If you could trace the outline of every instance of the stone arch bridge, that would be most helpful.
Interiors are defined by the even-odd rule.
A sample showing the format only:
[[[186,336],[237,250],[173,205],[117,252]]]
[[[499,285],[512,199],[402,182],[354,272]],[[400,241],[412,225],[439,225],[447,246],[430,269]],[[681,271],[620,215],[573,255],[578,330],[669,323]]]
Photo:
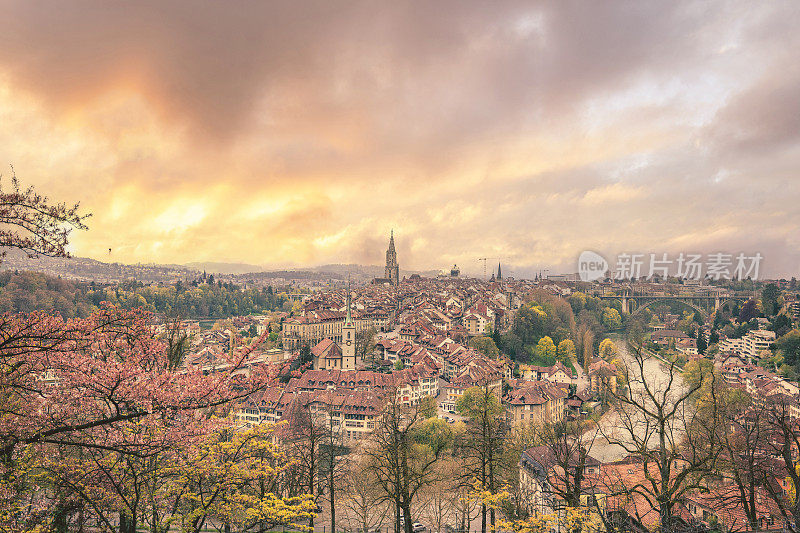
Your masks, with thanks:
[[[640,293],[633,291],[625,291],[621,294],[607,295],[597,295],[598,298],[606,300],[615,300],[620,302],[622,310],[627,313],[636,314],[653,305],[663,302],[676,301],[698,312],[705,318],[710,314],[713,304],[713,312],[733,302],[743,303],[749,299],[748,297],[740,296],[719,290],[709,290],[691,293],[667,294]]]

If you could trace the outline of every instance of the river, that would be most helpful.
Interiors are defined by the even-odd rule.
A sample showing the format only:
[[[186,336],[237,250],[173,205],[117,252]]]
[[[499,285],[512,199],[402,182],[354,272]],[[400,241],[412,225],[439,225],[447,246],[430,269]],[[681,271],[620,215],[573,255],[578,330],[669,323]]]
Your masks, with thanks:
[[[629,431],[621,422],[620,413],[612,407],[600,420],[597,429],[592,430],[587,436],[593,437],[590,455],[603,462],[609,462],[619,460],[625,457],[628,453],[624,447],[616,443],[609,443],[609,438],[613,441],[618,440],[630,445],[634,440]],[[667,368],[661,361],[654,357],[650,357],[645,360],[643,366],[643,373],[639,368],[624,339],[621,335],[613,335],[612,339],[616,345],[620,358],[628,367],[632,377],[631,384],[632,395],[636,396],[644,393],[643,379],[652,390],[660,392],[666,389],[669,382],[669,372]],[[676,375],[670,389],[669,399],[683,393],[686,389],[680,375]],[[643,439],[647,430],[641,415],[634,426],[637,439]],[[677,433],[683,431],[679,429]]]

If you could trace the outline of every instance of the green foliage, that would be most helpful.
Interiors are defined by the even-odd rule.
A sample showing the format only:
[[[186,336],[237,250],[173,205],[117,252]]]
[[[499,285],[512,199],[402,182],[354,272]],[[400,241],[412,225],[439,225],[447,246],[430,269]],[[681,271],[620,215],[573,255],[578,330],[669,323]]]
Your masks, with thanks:
[[[793,329],[783,336],[777,339],[775,343],[775,347],[783,357],[787,365],[792,365],[796,369],[800,368],[800,329]]]
[[[394,368],[396,370],[402,370],[404,369],[404,365],[402,360],[399,358],[395,361]]]
[[[705,336],[701,333],[699,333],[697,339],[697,347],[698,353],[703,354],[704,354],[706,350],[708,347],[707,342]]]
[[[85,318],[95,309],[96,305],[86,297],[80,284],[73,281],[56,278],[33,272],[19,272],[5,271],[0,274],[0,312],[31,312],[37,310],[47,311],[59,315],[63,318]]]
[[[599,354],[601,358],[609,362],[614,361],[617,357],[618,353],[615,343],[607,338],[600,343],[599,350]]]
[[[420,399],[417,409],[421,416],[425,418],[432,418],[437,416],[437,410],[436,401],[435,397],[431,396],[425,396]]]
[[[567,365],[571,365],[576,356],[576,350],[575,345],[570,339],[566,339],[561,341],[558,345],[557,350],[557,356],[560,361]]]
[[[758,316],[758,311],[755,300],[748,300],[742,307],[739,313],[738,319],[740,323],[746,323]]]
[[[451,447],[453,442],[453,431],[449,424],[440,418],[434,417],[427,417],[416,427],[412,433],[414,440],[419,444],[436,451],[444,450]]]
[[[305,364],[309,364],[313,363],[313,357],[310,348],[308,344],[304,344],[300,346],[299,355],[299,361],[301,365]]]
[[[769,330],[776,332],[776,337],[780,337],[784,335],[790,331],[792,327],[792,322],[790,318],[785,314],[780,314],[775,317],[770,325]]]
[[[557,348],[553,341],[548,335],[540,339],[533,351],[534,359],[551,360],[556,358],[557,354]]]
[[[570,340],[575,350],[575,359],[579,364],[583,364],[585,357],[595,351],[598,343],[609,330],[615,330],[623,327],[625,320],[621,312],[619,302],[602,300],[579,291],[573,292],[566,300],[543,291],[532,291],[527,302],[518,311],[510,331],[499,336],[499,342],[495,341],[499,350],[515,359],[524,360],[543,365],[551,365],[556,361],[557,351],[552,351],[538,345],[542,338],[549,337],[556,346],[565,340]]]
[[[776,314],[779,309],[779,303],[780,291],[777,285],[773,283],[769,283],[763,288],[761,296],[761,305],[762,311],[766,317],[770,317]]]
[[[282,309],[287,299],[285,295],[276,295],[272,288],[244,289],[229,283],[186,285],[180,282],[172,286],[146,286],[134,281],[108,286],[65,280],[38,273],[5,271],[0,274],[0,312],[27,312],[38,310],[52,312],[66,318],[87,316],[103,302],[107,301],[126,309],[141,307],[149,311],[169,316],[179,316],[183,318],[223,318]]]
[[[603,311],[602,319],[602,323],[610,330],[618,330],[622,325],[622,319],[620,313],[616,309],[607,307]]]
[[[497,359],[500,354],[499,350],[493,339],[491,337],[481,336],[472,338],[469,342],[469,346],[490,357]]]
[[[531,345],[536,343],[546,332],[546,324],[547,314],[541,306],[537,305],[533,302],[529,302],[520,308],[517,314],[513,328],[513,332],[524,344]]]
[[[497,418],[502,414],[503,408],[497,396],[491,391],[484,388],[475,386],[468,388],[456,402],[456,410],[463,416],[469,418],[478,418],[482,417],[489,418]]]

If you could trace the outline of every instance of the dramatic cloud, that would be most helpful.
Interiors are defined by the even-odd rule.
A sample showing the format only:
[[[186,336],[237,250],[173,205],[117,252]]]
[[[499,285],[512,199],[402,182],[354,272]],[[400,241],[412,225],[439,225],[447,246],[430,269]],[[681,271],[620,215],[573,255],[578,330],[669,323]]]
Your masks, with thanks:
[[[74,238],[76,254],[123,261],[183,262],[209,260],[279,265],[336,262],[381,262],[389,228],[395,228],[402,268],[445,268],[456,262],[468,273],[482,269],[477,257],[496,257],[524,274],[543,268],[571,272],[582,249],[606,252],[761,251],[768,274],[790,276],[800,274],[800,179],[800,69],[795,55],[800,46],[800,8],[796,2],[623,2],[613,3],[559,2],[198,2],[72,3],[13,1],[0,4],[0,161],[13,164],[19,177],[60,200],[79,201],[94,214],[89,231]]]

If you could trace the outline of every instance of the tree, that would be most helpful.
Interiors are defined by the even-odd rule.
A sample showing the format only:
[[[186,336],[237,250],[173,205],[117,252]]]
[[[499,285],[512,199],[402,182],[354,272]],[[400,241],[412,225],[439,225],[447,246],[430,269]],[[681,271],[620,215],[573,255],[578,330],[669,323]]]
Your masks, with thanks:
[[[398,357],[394,364],[394,370],[400,371],[398,370],[403,370],[405,366],[401,358]]]
[[[512,330],[525,344],[534,344],[546,333],[546,319],[549,317],[542,307],[532,302],[529,302],[521,307],[517,312]]]
[[[615,489],[626,494],[637,495],[658,511],[662,530],[672,531],[676,514],[676,506],[689,491],[704,489],[704,481],[715,472],[721,449],[715,438],[717,429],[723,425],[716,409],[701,412],[692,408],[691,400],[702,388],[703,382],[683,383],[676,362],[657,367],[659,363],[645,355],[640,341],[633,349],[624,366],[624,378],[628,386],[609,393],[616,405],[617,421],[612,431],[601,425],[600,432],[610,444],[618,446],[633,458],[638,459],[645,481],[626,487],[620,480],[615,480]]]
[[[561,341],[558,345],[557,350],[557,355],[559,360],[568,365],[572,363],[575,359],[576,351],[574,343],[570,339],[566,339]]]
[[[321,453],[321,448],[328,438],[328,425],[325,414],[325,406],[319,409],[313,398],[307,394],[301,394],[296,398],[291,406],[289,426],[285,429],[284,440],[287,444],[288,455],[296,462],[300,472],[300,487],[307,493],[313,496],[322,491],[316,484],[320,473]],[[310,527],[314,526],[313,515],[309,522]],[[312,413],[312,402],[314,408]]]
[[[725,422],[724,430],[717,432],[722,449],[720,470],[731,479],[734,489],[717,503],[722,508],[732,506],[743,510],[750,528],[754,531],[760,529],[758,506],[765,485],[772,482],[770,478],[776,462],[769,453],[768,438],[769,433],[767,420],[762,409],[750,407],[750,398],[742,392],[728,389],[715,397],[722,400],[718,406]]]
[[[303,343],[300,347],[299,354],[299,362],[300,366],[313,364],[313,358],[310,347],[307,343]]]
[[[775,345],[777,349],[783,356],[787,364],[792,365],[796,367],[800,366],[800,329],[793,329],[781,337],[776,340]]]
[[[373,531],[382,527],[389,514],[389,509],[386,495],[381,489],[371,470],[363,460],[354,460],[349,463],[345,473],[344,484],[347,488],[346,493],[339,500],[343,508],[347,513],[347,519],[350,529],[365,531]]]
[[[592,482],[587,479],[587,468],[597,461],[591,458],[590,451],[597,432],[585,431],[581,424],[564,418],[560,421],[553,423],[548,423],[534,428],[537,439],[541,444],[537,451],[549,475],[548,482],[553,495],[564,501],[567,507],[579,508],[581,504],[581,495],[591,490]]]
[[[555,360],[557,352],[557,349],[553,341],[550,337],[546,336],[540,339],[533,350],[535,359],[544,362],[550,362]]]
[[[738,318],[739,323],[743,324],[748,322],[754,318],[758,316],[758,311],[757,306],[755,300],[750,299],[742,307],[739,313]]]
[[[779,303],[780,291],[777,285],[773,283],[769,283],[762,289],[761,300],[761,309],[765,316],[769,318],[777,313],[779,308]]]
[[[432,418],[437,416],[437,412],[436,397],[429,395],[420,398],[418,405],[418,409],[421,417],[426,418],[424,419]]]
[[[607,338],[600,343],[599,350],[599,354],[601,358],[608,362],[611,362],[617,358],[618,352],[616,346],[612,340]]]
[[[697,349],[699,354],[704,354],[708,347],[707,343],[706,338],[702,331],[699,331],[697,338]]]
[[[545,514],[535,514],[528,518],[519,520],[511,520],[503,521],[501,527],[505,530],[517,533],[550,533],[554,531],[566,531],[570,533],[596,533],[604,530],[601,514],[594,511],[571,507],[567,507],[563,510]]]
[[[777,315],[774,319],[770,325],[769,329],[775,332],[777,337],[781,337],[787,333],[792,329],[792,321],[790,317],[783,313]]]
[[[797,430],[797,423],[790,414],[792,401],[782,397],[778,397],[767,402],[761,417],[765,424],[766,441],[769,455],[777,457],[777,461],[762,471],[764,487],[784,518],[786,528],[794,533],[800,532],[800,500],[797,496],[797,489],[800,485],[800,470],[797,466],[797,458],[800,453],[800,434]],[[789,495],[785,494],[783,488],[773,481],[777,478],[786,480],[789,487]]]
[[[51,520],[33,508],[21,513],[18,504],[29,500],[28,491],[38,492],[37,483],[50,483],[45,479],[36,479],[26,466],[33,458],[65,457],[55,479],[86,509],[91,503],[99,506],[86,511],[98,517],[102,508],[92,498],[76,491],[74,481],[61,467],[71,464],[72,458],[91,457],[99,469],[107,461],[122,461],[129,465],[119,472],[137,476],[141,462],[186,443],[177,438],[180,431],[167,432],[170,442],[154,439],[182,419],[181,431],[189,427],[192,413],[222,408],[271,382],[275,375],[264,369],[252,369],[249,379],[237,375],[247,357],[262,339],[249,346],[219,356],[229,366],[227,371],[204,375],[200,369],[177,370],[181,343],[173,342],[171,347],[152,335],[150,314],[140,310],[124,311],[112,306],[105,306],[86,319],[65,320],[41,313],[18,315],[7,314],[0,317],[3,338],[0,342],[0,406],[4,414],[0,430],[0,477],[6,483],[13,483],[21,492],[0,502],[0,506],[22,521]],[[125,515],[119,526],[130,528],[132,516]],[[121,477],[103,474],[102,480],[118,482]]]
[[[365,361],[371,358],[376,346],[376,339],[377,331],[374,327],[370,327],[356,333],[355,342],[355,355]]]
[[[189,450],[185,460],[175,465],[172,470],[178,482],[174,488],[181,496],[181,504],[175,507],[175,511],[179,512],[184,530],[199,533],[209,519],[216,519],[226,524],[246,528],[257,526],[262,530],[280,524],[300,527],[299,520],[313,517],[314,503],[313,493],[284,498],[276,494],[280,476],[290,465],[270,440],[275,427],[271,424],[261,424],[245,430],[225,427],[211,434]]]
[[[52,257],[70,257],[67,251],[68,237],[73,229],[87,229],[84,222],[91,214],[79,214],[79,204],[68,206],[63,203],[52,204],[47,197],[36,193],[33,187],[22,190],[12,168],[11,191],[4,191],[0,180],[0,223],[4,227],[0,232],[0,247],[21,249],[31,258],[41,255]]]
[[[458,519],[459,503],[460,496],[458,488],[462,466],[459,461],[452,458],[445,458],[434,466],[439,470],[436,481],[424,488],[421,492],[419,508],[424,522],[429,525],[431,531],[445,531],[448,526],[452,526]]]
[[[606,307],[603,311],[602,320],[604,325],[610,330],[618,330],[622,325],[622,319],[620,314],[615,308]]]
[[[498,358],[500,354],[499,350],[493,339],[491,337],[481,336],[473,337],[469,342],[469,346],[494,359]]]
[[[492,494],[496,493],[500,487],[501,464],[503,440],[509,430],[503,415],[504,411],[496,392],[485,384],[468,388],[458,400],[456,404],[457,411],[466,419],[466,432],[460,447],[466,460],[465,473],[476,481],[478,491],[487,491]],[[491,528],[493,532],[496,527],[495,508],[489,509],[484,502],[481,509],[482,533],[486,531],[487,509],[490,513]]]
[[[362,453],[367,460],[367,467],[388,499],[394,503],[397,517],[402,513],[405,533],[412,533],[412,521],[411,508],[421,489],[438,480],[438,473],[434,466],[439,461],[446,449],[451,446],[451,431],[448,425],[439,419],[423,420],[417,407],[404,405],[392,391],[387,391],[388,401],[379,424],[373,431],[369,444]]]

